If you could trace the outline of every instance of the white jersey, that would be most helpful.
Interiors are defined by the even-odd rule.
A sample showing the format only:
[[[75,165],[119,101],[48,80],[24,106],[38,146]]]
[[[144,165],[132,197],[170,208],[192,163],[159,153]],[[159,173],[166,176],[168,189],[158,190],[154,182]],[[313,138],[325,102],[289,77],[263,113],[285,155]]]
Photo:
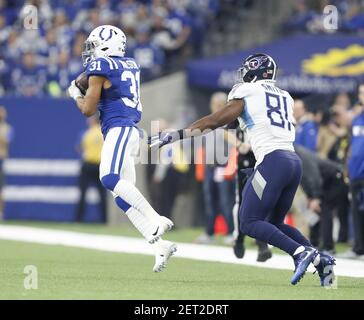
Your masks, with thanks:
[[[236,99],[244,99],[244,110],[242,114],[238,119],[241,127],[246,132],[249,144],[250,143],[257,162],[256,166],[263,162],[264,156],[275,150],[287,150],[294,151],[293,143],[295,139],[295,131],[293,113],[293,99],[288,92],[276,87],[273,80],[261,80],[254,83],[238,83],[233,87],[228,96],[228,101]]]

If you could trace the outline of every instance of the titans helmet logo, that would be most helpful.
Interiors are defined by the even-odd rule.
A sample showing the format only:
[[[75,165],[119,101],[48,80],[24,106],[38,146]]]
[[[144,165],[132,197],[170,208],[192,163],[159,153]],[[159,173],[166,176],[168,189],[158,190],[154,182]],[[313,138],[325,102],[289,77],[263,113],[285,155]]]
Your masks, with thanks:
[[[249,69],[251,70],[255,70],[259,68],[263,63],[267,61],[268,58],[265,56],[261,56],[263,57],[258,57],[251,59],[248,63]]]

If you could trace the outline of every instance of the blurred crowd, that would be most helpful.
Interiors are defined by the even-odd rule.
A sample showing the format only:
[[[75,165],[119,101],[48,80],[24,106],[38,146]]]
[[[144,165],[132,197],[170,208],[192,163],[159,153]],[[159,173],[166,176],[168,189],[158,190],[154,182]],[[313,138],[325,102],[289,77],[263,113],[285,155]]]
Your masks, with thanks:
[[[78,0],[0,0],[0,95],[35,96],[49,95],[58,97],[65,95],[65,91],[69,84],[83,69],[80,57],[85,39],[92,29],[103,24],[110,24],[120,27],[126,33],[128,41],[127,55],[134,57],[141,67],[142,81],[146,81],[180,68],[188,58],[202,56],[204,40],[218,17],[224,16],[224,7],[241,8],[252,4],[252,0]],[[323,9],[330,3],[338,8],[338,31],[359,33],[364,31],[364,5],[362,0],[297,0],[291,18],[283,24],[283,32],[308,32],[313,33],[328,32],[323,26]],[[37,18],[30,19],[29,6],[37,9]],[[28,21],[28,30],[24,25],[24,21]]]
[[[177,67],[188,57],[199,55],[204,36],[208,26],[219,11],[219,0],[77,0],[0,0],[0,95],[9,94],[27,96],[40,96],[44,95],[63,96],[69,84],[82,70],[81,54],[84,42],[88,34],[96,27],[103,24],[111,24],[122,28],[128,39],[128,55],[134,57],[142,68],[142,81],[156,77]],[[38,18],[33,21],[27,20],[36,28],[24,29],[24,20],[29,13],[25,8],[30,5],[37,7]]]
[[[335,253],[335,242],[346,243],[351,239],[353,243],[353,251],[346,253],[346,257],[351,258],[364,255],[364,221],[363,217],[364,209],[364,151],[364,139],[362,134],[364,117],[364,84],[360,84],[354,97],[344,93],[337,94],[333,99],[322,102],[322,97],[301,99],[295,99],[294,115],[297,122],[296,131],[296,151],[303,161],[303,169],[310,175],[302,179],[301,189],[296,198],[303,194],[305,198],[303,206],[302,199],[297,200],[295,208],[303,215],[307,223],[308,231],[312,243],[324,250]],[[338,228],[334,233],[334,220],[337,216]],[[317,102],[321,98],[321,103]]]
[[[294,11],[291,18],[284,24],[282,30],[290,32],[307,32],[315,34],[316,33],[336,32],[357,33],[364,33],[364,1],[360,0],[296,0]],[[337,24],[338,29],[337,30],[326,28],[323,22],[325,18],[324,13],[328,14],[334,12],[328,7],[326,13],[324,10],[327,5],[334,5],[337,9],[338,19],[332,18],[330,21]]]

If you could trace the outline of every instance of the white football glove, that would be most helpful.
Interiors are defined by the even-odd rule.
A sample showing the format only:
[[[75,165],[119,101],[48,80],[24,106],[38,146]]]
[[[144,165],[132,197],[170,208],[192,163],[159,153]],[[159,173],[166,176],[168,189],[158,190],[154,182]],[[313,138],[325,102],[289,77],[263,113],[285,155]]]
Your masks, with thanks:
[[[83,96],[79,88],[76,86],[75,81],[74,79],[71,83],[71,84],[68,89],[68,92],[71,98],[72,98],[76,101],[78,97],[83,97]]]

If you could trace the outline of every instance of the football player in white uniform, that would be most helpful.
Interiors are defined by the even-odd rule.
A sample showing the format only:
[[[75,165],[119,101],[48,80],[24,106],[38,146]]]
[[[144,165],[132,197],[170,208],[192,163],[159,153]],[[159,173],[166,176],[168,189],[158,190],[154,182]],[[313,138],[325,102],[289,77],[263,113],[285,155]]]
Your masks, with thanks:
[[[75,100],[80,111],[87,117],[99,112],[102,131],[105,141],[102,150],[100,168],[100,179],[104,187],[112,192],[117,205],[125,212],[131,222],[145,238],[155,248],[156,262],[152,271],[159,272],[165,268],[170,257],[176,250],[176,245],[169,241],[162,240],[161,236],[173,227],[173,222],[167,218],[159,215],[135,186],[135,170],[134,157],[137,153],[139,146],[139,131],[136,124],[140,121],[142,109],[139,92],[140,84],[140,70],[133,58],[125,57],[126,37],[122,30],[110,25],[104,25],[96,28],[91,32],[85,43],[85,51],[82,53],[88,79],[88,88],[84,97],[73,81],[68,90],[71,97]]]
[[[295,131],[293,113],[293,100],[289,93],[275,86],[277,66],[274,60],[266,54],[254,54],[245,59],[242,66],[239,70],[239,79],[228,95],[228,102],[222,110],[198,120],[187,128],[178,131],[161,133],[157,136],[151,137],[149,142],[151,147],[159,147],[183,138],[196,136],[225,125],[237,119],[242,127],[246,132],[257,162],[253,173],[249,178],[242,193],[243,201],[239,211],[241,232],[259,240],[270,244],[281,249],[293,257],[295,268],[291,283],[296,284],[304,275],[310,263],[314,263],[323,285],[331,285],[333,278],[333,267],[335,260],[331,257],[319,252],[312,245],[298,230],[284,223],[284,219],[291,205],[301,178],[302,168],[301,160],[294,151],[293,143],[295,138]]]

